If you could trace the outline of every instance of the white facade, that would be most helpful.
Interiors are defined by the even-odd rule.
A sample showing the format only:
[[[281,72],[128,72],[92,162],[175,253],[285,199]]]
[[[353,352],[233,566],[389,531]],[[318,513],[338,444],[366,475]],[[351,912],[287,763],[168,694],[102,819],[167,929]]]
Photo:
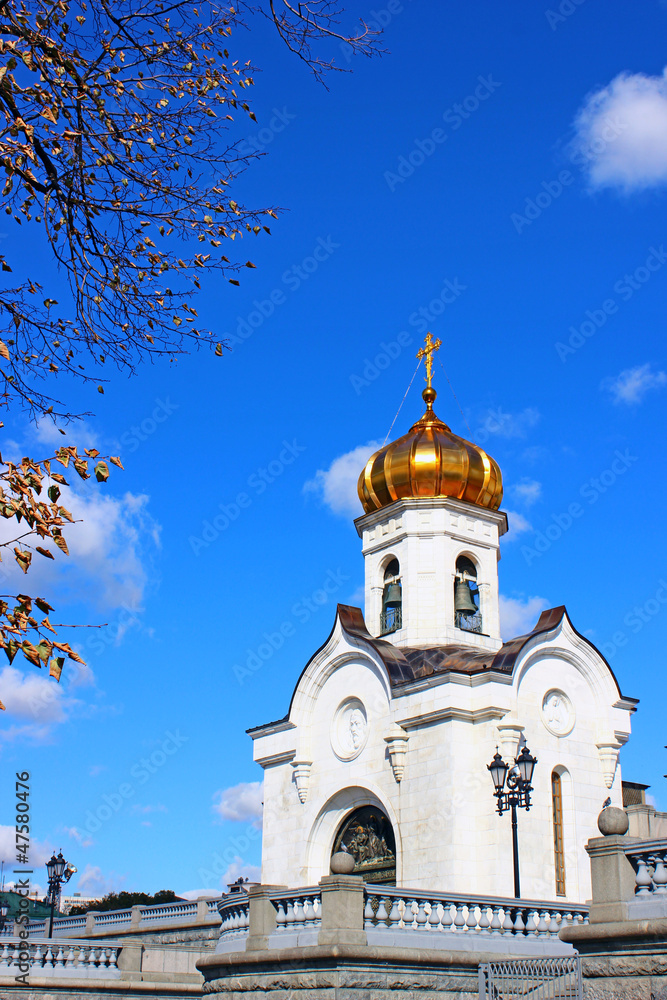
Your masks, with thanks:
[[[358,806],[381,808],[392,824],[396,842],[396,881],[399,886],[510,897],[513,893],[510,815],[498,816],[487,766],[498,745],[509,762],[524,741],[537,758],[531,811],[518,810],[522,898],[556,900],[552,773],[561,775],[566,900],[581,903],[590,897],[590,868],[583,844],[597,833],[597,817],[607,796],[618,806],[623,805],[618,750],[628,738],[634,701],[622,697],[608,664],[591,644],[576,632],[563,609],[545,612],[533,634],[502,645],[499,629],[497,567],[500,537],[506,529],[505,515],[453,499],[405,499],[358,519],[366,567],[367,634],[359,611],[341,606],[330,638],[307,665],[296,687],[287,719],[252,731],[255,758],[265,771],[262,882],[270,884],[311,885],[327,874],[334,841],[343,821]],[[476,567],[484,635],[463,632],[454,626],[454,573],[460,554],[470,558]],[[402,629],[378,640],[384,572],[391,559],[399,560],[403,599]],[[435,649],[442,662],[436,669],[428,659]]]

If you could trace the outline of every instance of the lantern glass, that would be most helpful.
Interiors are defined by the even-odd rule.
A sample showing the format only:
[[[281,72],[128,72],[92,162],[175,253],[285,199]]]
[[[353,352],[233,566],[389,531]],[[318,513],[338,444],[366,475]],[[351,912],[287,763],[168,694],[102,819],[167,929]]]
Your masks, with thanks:
[[[54,860],[52,857],[55,878],[61,879],[63,874],[67,863],[63,856],[61,850],[58,855]]]
[[[54,853],[50,859],[46,862],[46,866],[49,880],[53,879],[55,872],[57,863],[57,859]]]
[[[487,769],[490,771],[496,793],[502,792],[508,770],[508,766],[497,751],[492,760],[491,764],[487,765]]]
[[[531,785],[534,768],[537,762],[536,758],[533,757],[527,747],[523,746],[521,753],[516,759],[516,763],[520,771],[521,777],[525,784]]]

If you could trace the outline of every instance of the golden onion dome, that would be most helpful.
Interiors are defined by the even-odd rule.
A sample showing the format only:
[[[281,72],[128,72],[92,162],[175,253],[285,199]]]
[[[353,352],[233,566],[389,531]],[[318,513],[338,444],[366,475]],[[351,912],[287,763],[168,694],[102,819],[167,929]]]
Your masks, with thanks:
[[[385,446],[371,456],[358,480],[358,493],[366,514],[380,509],[399,499],[451,497],[493,510],[499,509],[503,494],[501,471],[496,462],[480,447],[456,435],[434,414],[433,405],[437,394],[430,384],[430,366],[427,366],[429,383],[422,395],[427,407],[426,412],[410,429],[408,433]]]

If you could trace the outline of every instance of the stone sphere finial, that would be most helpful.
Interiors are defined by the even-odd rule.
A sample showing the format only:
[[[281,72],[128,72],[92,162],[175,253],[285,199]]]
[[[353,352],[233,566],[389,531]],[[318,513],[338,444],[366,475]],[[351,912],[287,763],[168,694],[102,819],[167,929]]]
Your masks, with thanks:
[[[601,812],[598,817],[598,827],[603,836],[624,835],[627,833],[629,826],[629,820],[627,814],[623,809],[612,806],[606,806]]]
[[[338,875],[348,875],[352,874],[355,866],[355,859],[353,855],[347,852],[340,851],[333,854],[330,861],[330,868],[331,874]]]

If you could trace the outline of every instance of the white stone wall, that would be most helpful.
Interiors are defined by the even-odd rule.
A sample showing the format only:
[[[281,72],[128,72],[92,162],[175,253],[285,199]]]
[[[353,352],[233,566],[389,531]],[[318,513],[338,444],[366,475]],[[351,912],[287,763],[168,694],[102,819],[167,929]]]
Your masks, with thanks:
[[[391,820],[397,841],[397,884],[409,887],[511,896],[513,888],[510,816],[497,814],[487,767],[499,741],[498,722],[513,720],[523,727],[524,738],[536,758],[534,807],[518,814],[523,898],[556,899],[550,774],[557,767],[562,775],[567,900],[582,902],[590,897],[589,863],[583,844],[597,833],[596,820],[606,796],[621,805],[620,768],[609,790],[609,747],[619,746],[629,737],[631,705],[622,701],[604,659],[576,634],[565,617],[553,634],[532,639],[524,649],[511,679],[489,673],[417,682],[392,692],[384,666],[370,646],[343,633],[339,622],[328,644],[310,663],[297,687],[288,722],[255,733],[255,758],[265,767],[265,809],[262,867],[262,882],[296,886],[316,883],[327,871],[337,828],[355,807],[370,804],[381,806]],[[336,753],[336,713],[351,697],[363,704],[367,719],[365,746],[351,760]],[[409,734],[403,780],[395,781],[384,738],[397,723]],[[306,801],[301,803],[294,780],[294,764],[310,764]],[[543,710],[544,698],[550,691],[559,692]]]

